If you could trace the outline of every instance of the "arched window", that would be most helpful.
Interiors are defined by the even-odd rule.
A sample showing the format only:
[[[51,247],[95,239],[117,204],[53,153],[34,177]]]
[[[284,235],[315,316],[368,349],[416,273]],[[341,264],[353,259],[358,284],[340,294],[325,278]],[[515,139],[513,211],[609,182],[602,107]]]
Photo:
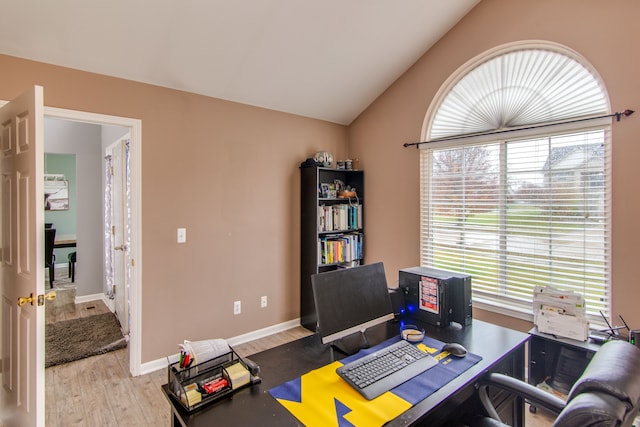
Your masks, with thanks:
[[[436,141],[421,146],[421,265],[472,274],[474,306],[531,320],[532,297],[535,286],[552,286],[584,294],[588,313],[593,316],[609,312],[610,166],[609,158],[610,118],[592,119],[610,113],[608,98],[600,79],[584,59],[569,49],[550,43],[512,45],[498,48],[465,65],[444,84],[425,119],[424,140]]]

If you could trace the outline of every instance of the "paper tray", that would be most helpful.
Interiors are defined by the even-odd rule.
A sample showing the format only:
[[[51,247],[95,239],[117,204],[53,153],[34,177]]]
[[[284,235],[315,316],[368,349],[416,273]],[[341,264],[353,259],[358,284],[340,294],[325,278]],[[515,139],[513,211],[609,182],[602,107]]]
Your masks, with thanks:
[[[231,348],[231,351],[215,358],[184,369],[179,369],[180,362],[169,363],[168,370],[168,390],[172,397],[183,406],[185,410],[192,412],[204,406],[219,400],[229,395],[240,388],[251,384],[251,381],[244,386],[232,389],[231,379],[226,369],[240,362],[245,369],[249,370],[245,364]],[[220,378],[226,380],[227,384],[214,392],[209,394],[202,391],[202,384]]]

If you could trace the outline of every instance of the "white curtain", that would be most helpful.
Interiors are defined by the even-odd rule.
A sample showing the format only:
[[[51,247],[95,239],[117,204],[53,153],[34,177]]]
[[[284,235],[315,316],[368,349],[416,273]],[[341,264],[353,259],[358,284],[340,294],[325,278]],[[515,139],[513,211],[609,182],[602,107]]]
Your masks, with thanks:
[[[106,279],[104,282],[104,294],[111,299],[113,298],[113,279],[114,275],[113,270],[113,236],[111,231],[112,227],[112,179],[111,171],[112,165],[112,161],[111,156],[105,156],[105,173],[104,216],[104,224],[105,222],[104,231],[105,275]]]

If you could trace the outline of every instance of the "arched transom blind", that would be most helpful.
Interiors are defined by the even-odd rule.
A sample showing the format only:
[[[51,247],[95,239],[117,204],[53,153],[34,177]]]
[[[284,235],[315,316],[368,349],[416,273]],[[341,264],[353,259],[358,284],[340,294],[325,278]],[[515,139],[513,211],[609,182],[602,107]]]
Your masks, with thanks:
[[[450,90],[438,108],[431,126],[429,140],[445,137],[513,128],[534,124],[545,123],[606,113],[608,106],[599,82],[591,72],[573,58],[558,52],[542,49],[526,49],[503,54],[483,62],[460,79]]]
[[[472,274],[473,304],[513,315],[531,314],[533,294],[537,286],[552,286],[577,292],[585,297],[589,319],[598,321],[600,312],[609,315],[610,235],[610,120],[601,120],[609,110],[606,92],[595,76],[572,56],[545,49],[526,49],[495,56],[469,71],[444,94],[438,109],[433,109],[429,139],[442,141],[421,145],[421,265]],[[484,132],[483,137],[446,138]],[[519,132],[492,132],[511,129]],[[555,123],[553,127],[535,125]],[[599,120],[575,120],[595,117]]]

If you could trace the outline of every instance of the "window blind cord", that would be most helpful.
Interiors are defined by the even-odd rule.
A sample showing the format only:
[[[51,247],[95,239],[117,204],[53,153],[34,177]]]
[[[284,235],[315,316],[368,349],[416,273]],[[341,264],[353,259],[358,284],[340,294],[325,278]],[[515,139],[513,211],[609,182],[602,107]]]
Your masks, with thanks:
[[[625,111],[593,117],[564,121],[548,123],[544,123],[535,125],[508,129],[459,135],[434,139],[427,141],[404,143],[403,148],[414,146],[418,149],[420,145],[436,142],[462,140],[469,138],[483,136],[498,135],[518,131],[535,129],[560,125],[577,123],[606,118],[615,117],[618,123],[622,117],[627,117],[633,114],[636,111],[628,109],[623,110]]]

